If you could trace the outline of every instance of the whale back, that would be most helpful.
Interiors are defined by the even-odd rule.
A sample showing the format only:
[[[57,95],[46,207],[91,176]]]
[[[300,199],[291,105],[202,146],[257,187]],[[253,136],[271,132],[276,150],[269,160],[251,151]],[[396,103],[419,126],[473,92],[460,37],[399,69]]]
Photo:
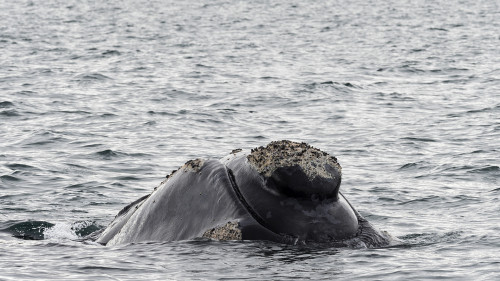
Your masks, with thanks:
[[[108,237],[105,232],[98,242],[105,243],[109,245],[147,241],[169,241],[190,239],[203,236],[205,230],[227,223],[227,218],[232,218],[244,216],[237,199],[232,191],[232,187],[224,165],[216,160],[196,160],[188,162],[173,174],[142,201],[131,206],[128,211],[124,212],[116,224],[114,232],[116,233],[113,238],[108,240],[102,237]],[[126,220],[125,224],[120,222]],[[115,230],[120,227],[119,231]]]

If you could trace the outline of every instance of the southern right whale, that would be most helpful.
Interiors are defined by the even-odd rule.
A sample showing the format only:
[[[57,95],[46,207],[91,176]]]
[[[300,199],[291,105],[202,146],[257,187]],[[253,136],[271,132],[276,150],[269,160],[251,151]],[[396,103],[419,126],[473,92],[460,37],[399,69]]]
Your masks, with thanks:
[[[221,159],[198,159],[189,161],[171,174],[151,193],[140,198],[122,209],[96,241],[102,244],[109,245],[149,241],[164,241],[185,240],[200,237],[223,240],[266,240],[289,244],[326,243],[338,247],[376,247],[389,245],[392,240],[390,235],[377,229],[362,216],[349,202],[339,190],[341,182],[341,167],[336,158],[307,144],[284,140],[272,142],[266,146],[253,149],[247,152],[237,149]]]

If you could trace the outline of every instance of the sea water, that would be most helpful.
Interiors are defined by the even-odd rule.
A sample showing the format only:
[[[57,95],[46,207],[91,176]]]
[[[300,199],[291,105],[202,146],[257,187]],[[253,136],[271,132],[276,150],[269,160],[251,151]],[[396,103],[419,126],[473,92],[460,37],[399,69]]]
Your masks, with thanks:
[[[0,1],[0,280],[94,280],[295,279],[406,280],[417,279],[496,280],[500,279],[500,167],[500,6],[497,0],[429,1],[263,1],[86,1]],[[83,237],[105,228],[123,206],[151,192],[170,172],[192,158],[220,158],[237,148],[249,149],[282,139],[304,141],[337,157],[344,170],[341,191],[368,220],[401,241],[394,247],[359,249],[284,245],[262,241],[227,242],[202,240],[144,243],[107,248]]]

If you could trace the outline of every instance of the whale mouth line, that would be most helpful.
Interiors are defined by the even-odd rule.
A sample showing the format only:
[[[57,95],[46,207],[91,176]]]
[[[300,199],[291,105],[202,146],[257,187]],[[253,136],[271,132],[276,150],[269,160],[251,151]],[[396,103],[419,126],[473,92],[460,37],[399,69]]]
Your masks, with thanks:
[[[238,198],[245,208],[254,219],[260,224],[266,228],[272,231],[267,223],[260,216],[250,205],[246,200],[240,190],[240,189],[237,184],[233,173],[232,170],[227,167],[226,166],[226,170],[232,187],[234,191]]]
[[[253,219],[263,227],[274,234],[282,238],[283,243],[296,245],[299,244],[305,244],[306,240],[300,238],[300,236],[286,233],[279,233],[275,231],[271,228],[270,224],[265,221],[253,208],[245,198],[236,182],[236,180],[232,170],[225,165],[226,172],[228,176],[231,186],[235,193],[238,199]],[[330,240],[329,243],[339,243],[339,245],[346,245],[345,242],[356,237],[360,236],[364,233],[364,229],[361,225],[362,222],[366,221],[352,206],[349,201],[346,200],[349,205],[354,212],[356,216],[358,223],[358,228],[356,232],[352,237],[341,239],[336,239],[333,237],[329,236]],[[345,199],[342,193],[341,196]]]
[[[233,173],[231,169],[226,166],[227,174],[230,180],[231,185],[235,193],[239,200],[248,212],[252,218],[256,220],[260,225],[276,235],[281,236],[285,240],[290,240],[295,244],[299,241],[299,237],[292,235],[284,233],[277,233],[273,231],[269,224],[254,210],[246,200],[240,190],[237,184]]]

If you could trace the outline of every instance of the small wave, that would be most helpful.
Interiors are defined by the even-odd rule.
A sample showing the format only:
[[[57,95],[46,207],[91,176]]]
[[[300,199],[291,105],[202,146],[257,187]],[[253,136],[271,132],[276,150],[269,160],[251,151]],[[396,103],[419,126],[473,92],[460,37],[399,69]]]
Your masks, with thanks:
[[[416,204],[432,202],[440,202],[442,201],[442,197],[433,195],[425,197],[416,199],[414,199],[410,200],[399,203],[399,205]]]
[[[375,94],[377,98],[377,99],[384,100],[389,100],[401,102],[411,101],[415,101],[416,100],[412,97],[409,97],[407,94],[398,92],[385,93],[383,92],[377,92]]]
[[[196,67],[205,68],[214,68],[211,66],[206,65],[199,63],[195,64]]]
[[[498,111],[500,108],[500,106],[495,106],[497,107],[487,107],[480,109],[470,110],[466,112],[467,114],[482,113],[487,112]]]
[[[320,85],[342,85],[346,87],[353,88],[361,88],[357,86],[356,86],[349,82],[342,83],[330,81],[324,81],[326,82],[321,82]]]
[[[105,56],[117,56],[122,54],[119,51],[115,50],[107,50],[103,52],[102,55]]]
[[[472,154],[485,153],[489,153],[489,151],[483,150],[476,150],[469,153]],[[465,152],[464,154],[466,154]]]
[[[77,76],[79,79],[86,80],[104,80],[111,79],[111,78],[102,74],[98,73],[92,73],[88,74],[85,74]]]
[[[108,81],[113,79],[105,75],[98,73],[88,73],[86,74],[82,74],[77,76],[72,80],[81,84],[88,84],[92,83]]]
[[[494,177],[498,175],[500,170],[500,167],[495,165],[488,165],[482,166],[474,165],[476,166],[468,165],[460,165],[456,166],[448,163],[437,166],[432,165],[428,165],[428,167],[431,171],[429,173],[423,174],[416,176],[416,178],[434,177],[438,176],[455,177],[461,177],[466,176],[472,174],[482,174],[486,176],[492,176]],[[403,170],[404,166],[399,169]],[[419,169],[426,169],[423,167]]]
[[[114,150],[107,149],[95,153],[95,154],[104,158],[105,159],[109,159],[121,156],[123,155],[123,153],[112,151]]]
[[[6,108],[14,106],[14,104],[12,102],[8,101],[2,101],[4,102],[0,102],[0,108]]]
[[[36,170],[38,169],[32,166],[23,164],[14,163],[12,164],[7,164],[6,167],[12,170],[18,170],[22,171],[29,170]]]
[[[23,142],[27,146],[41,146],[54,143],[62,142],[66,142],[68,139],[64,137],[59,133],[54,132],[50,131],[40,131],[42,132],[37,132]]]
[[[304,85],[305,88],[309,90],[320,89],[332,88],[333,89],[345,92],[352,91],[352,89],[359,89],[363,87],[353,84],[349,82],[336,82],[329,80],[330,81],[318,82],[314,82],[307,84]]]
[[[420,171],[424,170],[428,170],[434,167],[433,166],[431,163],[430,163],[426,161],[420,161],[416,162],[413,162],[407,163],[403,165],[396,170],[401,171],[415,171],[420,170]]]
[[[416,163],[409,163],[405,164],[399,168],[399,170],[403,170],[417,167],[419,165]]]
[[[9,117],[16,117],[22,115],[20,114],[15,110],[11,109],[9,110],[5,110],[0,112],[1,117],[2,116]]]
[[[404,137],[399,139],[404,140],[406,140],[422,142],[436,142],[436,140],[429,138],[425,138],[409,137]]]
[[[413,66],[414,65],[409,64],[405,64],[399,67],[398,66],[399,71],[406,73],[420,73],[425,72],[424,70]]]
[[[118,176],[113,178],[116,180],[123,181],[138,181],[142,179],[143,178],[140,178],[132,176]]]
[[[9,182],[16,181],[20,181],[20,179],[14,176],[8,175],[2,175],[1,177],[0,175],[0,180],[3,181],[11,181]]]
[[[103,144],[98,143],[94,143],[92,144],[86,144],[81,146],[85,148],[90,148],[103,146]]]
[[[432,28],[428,28],[428,30],[433,31],[443,31],[447,32],[448,30],[444,28],[436,27],[430,27]]]
[[[488,113],[497,111],[500,109],[500,105],[497,105],[493,107],[486,107],[478,109],[474,109],[466,111],[460,112],[451,113],[447,114],[447,117],[451,117],[453,118],[460,117],[472,114]]]
[[[93,154],[98,156],[106,160],[113,159],[111,158],[116,158],[125,156],[134,157],[145,157],[150,156],[150,154],[144,153],[128,153],[115,151],[110,149],[106,149],[106,150],[99,151],[94,153]]]
[[[463,233],[462,231],[452,231],[441,234],[437,233],[418,233],[408,234],[403,236],[397,237],[404,243],[399,246],[407,247],[423,246],[435,244],[440,243],[453,241],[457,240],[461,238]]]
[[[153,115],[171,116],[176,116],[176,114],[174,113],[169,112],[165,111],[153,111],[151,110],[147,112],[148,114]]]
[[[461,194],[452,197],[447,200],[447,202],[442,202],[445,203],[450,203],[455,205],[458,207],[464,206],[466,204],[472,204],[476,202],[478,203],[482,201],[480,199],[479,197],[465,194]],[[449,206],[450,206],[450,204],[446,204]]]
[[[80,110],[62,110],[58,111],[53,111],[55,112],[65,114],[69,114],[86,115],[91,115],[92,113],[88,111]]]
[[[494,173],[500,171],[500,167],[498,166],[494,166],[488,166],[480,168],[470,170],[469,173],[489,173],[493,172]]]
[[[411,48],[410,53],[416,53],[425,51],[427,49],[419,48],[415,48],[413,49],[412,50]]]
[[[450,79],[442,80],[441,82],[445,84],[466,84],[470,79],[475,78],[474,76],[470,76],[467,78],[460,78]],[[454,78],[453,76],[452,78]]]
[[[102,118],[108,118],[117,117],[117,115],[113,113],[104,113],[99,116]]]
[[[19,91],[15,93],[17,95],[32,96],[38,93],[35,93],[37,92],[26,90],[22,90],[24,91]],[[25,84],[22,86],[30,85],[32,84]]]
[[[458,72],[466,72],[470,70],[466,68],[465,68],[447,67],[449,68],[439,69],[432,69],[428,72],[434,73],[443,74],[452,74]],[[458,76],[453,76],[456,77],[460,77]]]

